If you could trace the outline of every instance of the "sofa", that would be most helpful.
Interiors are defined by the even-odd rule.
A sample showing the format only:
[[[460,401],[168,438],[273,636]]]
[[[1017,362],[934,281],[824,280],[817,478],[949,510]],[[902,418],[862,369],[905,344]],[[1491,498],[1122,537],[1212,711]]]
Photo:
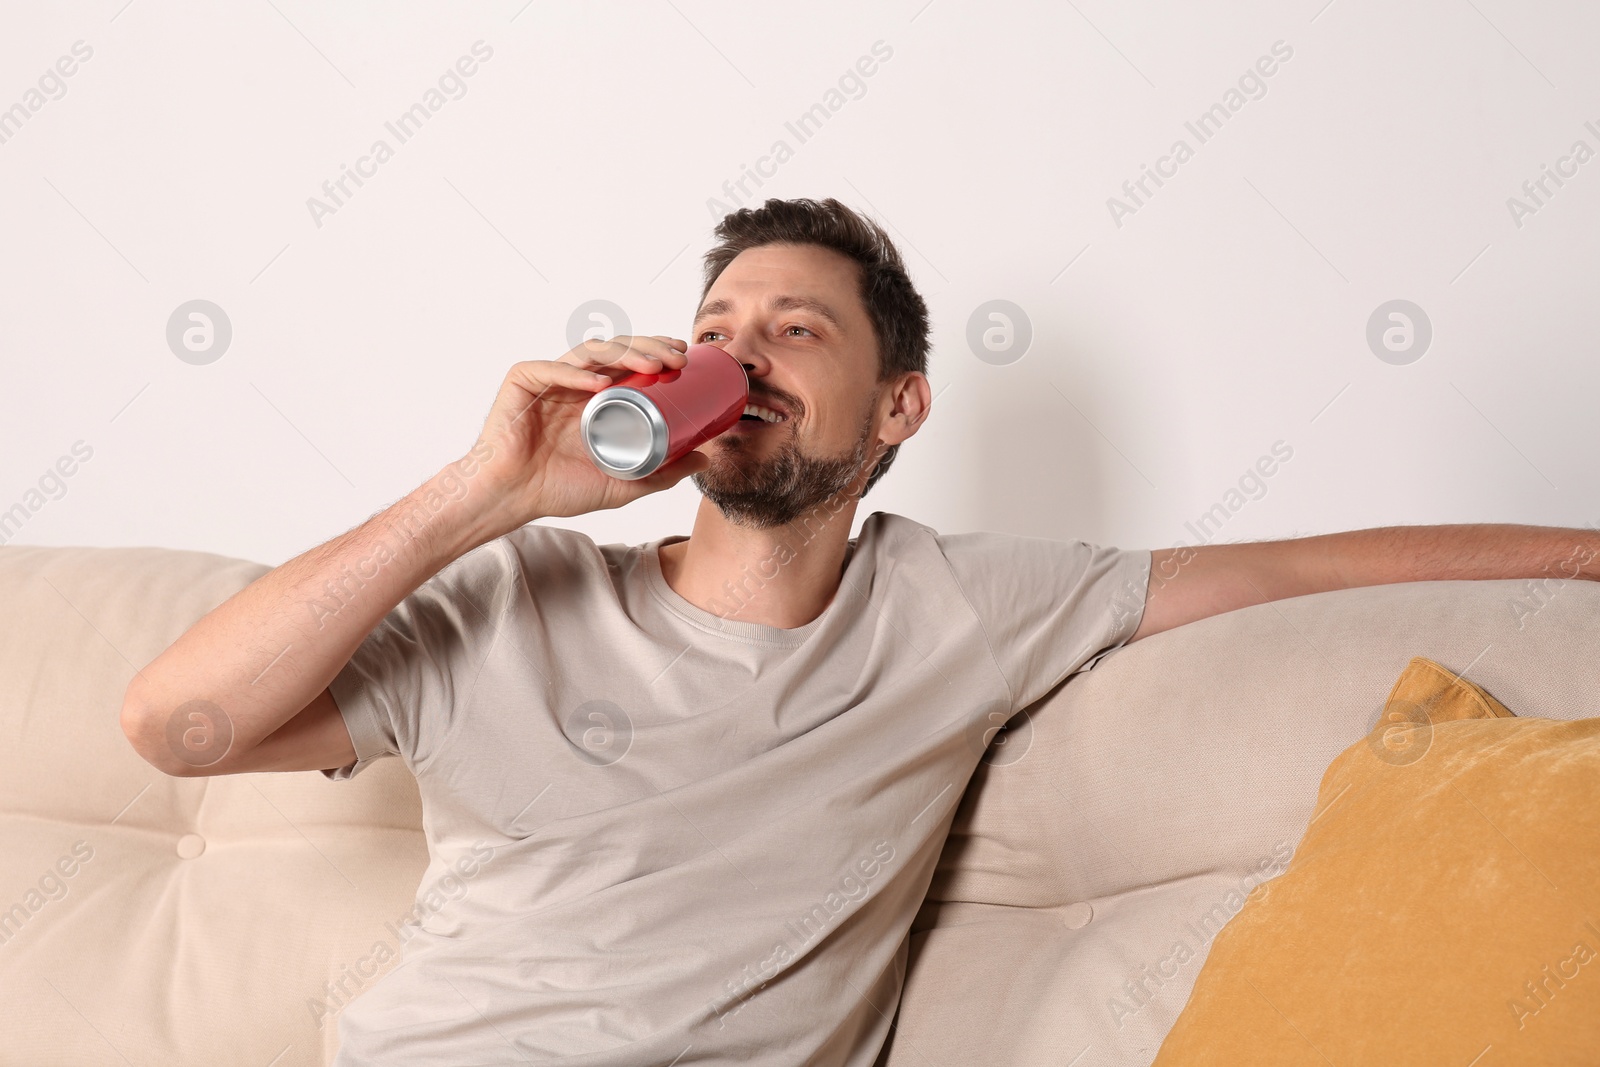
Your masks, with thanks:
[[[1480,684],[1519,713],[1572,720],[1596,715],[1600,662],[1588,654],[1600,615],[1600,589],[1592,583],[1413,582],[1312,595],[1217,615],[1115,650],[1017,716],[992,741],[955,814],[939,865],[912,928],[903,996],[879,1067],[1004,1064],[1086,1067],[1149,1064],[1185,1003],[1214,932],[1232,917],[1239,894],[1285,870],[1313,812],[1319,781],[1332,759],[1373,730],[1392,683],[1413,656],[1428,656]],[[262,564],[198,552],[151,549],[0,546],[0,778],[0,999],[8,1008],[0,1065],[237,1065],[289,1067],[330,1063],[337,1046],[337,1013],[395,961],[426,860],[418,793],[401,760],[382,760],[357,780],[336,784],[312,772],[169,779],[134,754],[117,723],[126,682],[195,620],[267,570]],[[1196,949],[1180,966],[1169,955],[1176,938]]]

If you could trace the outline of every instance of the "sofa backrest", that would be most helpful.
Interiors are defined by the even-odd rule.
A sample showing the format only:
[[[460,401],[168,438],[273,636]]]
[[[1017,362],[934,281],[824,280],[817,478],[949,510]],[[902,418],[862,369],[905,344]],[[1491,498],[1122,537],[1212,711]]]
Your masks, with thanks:
[[[12,1019],[0,1057],[5,1062],[229,1064],[318,1067],[333,1060],[339,1008],[395,962],[426,857],[416,783],[399,760],[381,761],[355,780],[335,784],[314,773],[272,773],[187,779],[165,777],[135,754],[119,728],[120,702],[130,678],[195,621],[269,568],[204,553],[148,548],[0,548],[0,744],[0,998]]]
[[[1600,661],[1593,655],[1600,628],[1600,586],[1593,582],[1461,581],[1392,584],[1316,594],[1230,612],[1152,636],[1107,655],[1089,672],[1069,680],[1015,719],[967,788],[914,932],[900,1013],[885,1065],[981,1062],[1062,1065],[1092,1047],[1083,1064],[1148,1065],[1185,1002],[1216,929],[1240,909],[1249,887],[1284,870],[1312,815],[1322,775],[1335,756],[1370,733],[1396,680],[1413,656],[1427,656],[1481,685],[1519,716],[1571,719],[1600,715]]]

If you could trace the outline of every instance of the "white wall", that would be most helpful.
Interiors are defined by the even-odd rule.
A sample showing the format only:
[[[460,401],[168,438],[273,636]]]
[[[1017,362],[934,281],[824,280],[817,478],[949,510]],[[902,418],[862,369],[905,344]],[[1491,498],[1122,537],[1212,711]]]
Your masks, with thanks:
[[[0,17],[0,106],[28,112],[0,146],[0,508],[25,507],[12,544],[171,545],[278,563],[364,520],[470,446],[509,363],[561,354],[573,310],[599,297],[624,307],[636,332],[687,336],[716,197],[783,139],[794,153],[744,198],[835,195],[881,219],[899,239],[936,322],[933,417],[860,509],[902,512],[942,530],[995,529],[1144,548],[1195,542],[1187,528],[1281,440],[1293,453],[1212,537],[1250,540],[1388,524],[1494,521],[1582,526],[1600,519],[1594,424],[1600,377],[1594,335],[1600,160],[1590,160],[1517,220],[1507,202],[1579,143],[1600,151],[1599,11],[1576,0],[1533,6],[1498,0],[1191,4],[897,2],[758,5],[720,0],[422,5],[106,0],[78,5],[7,5]],[[627,508],[564,521],[605,543],[688,531],[698,495],[688,482]],[[168,316],[191,299],[213,300],[232,322],[231,347],[207,366],[180,362],[166,342]],[[1368,348],[1367,319],[1393,298],[1421,306],[1434,334],[1423,357],[1395,365]],[[1020,359],[986,363],[968,345],[968,320],[994,298],[1023,308],[1033,337]],[[384,128],[481,40],[493,53],[404,145]],[[1277,44],[1291,54],[1204,144],[1185,128]],[[315,220],[306,202],[382,137],[395,152],[336,212]],[[1118,219],[1107,204],[1182,137],[1194,155]],[[78,441],[93,451],[55,494],[30,493]],[[876,42],[891,54],[851,93],[827,95]],[[784,124],[830,101],[840,106],[804,144]],[[93,53],[57,86],[44,74],[79,41]]]

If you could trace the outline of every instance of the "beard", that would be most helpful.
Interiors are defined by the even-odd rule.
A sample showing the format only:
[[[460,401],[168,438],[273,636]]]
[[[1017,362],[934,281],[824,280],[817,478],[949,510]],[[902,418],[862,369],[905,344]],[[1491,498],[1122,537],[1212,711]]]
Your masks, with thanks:
[[[765,458],[756,457],[756,445],[744,438],[725,436],[714,439],[712,465],[690,477],[698,489],[735,525],[759,528],[782,527],[865,479],[863,468],[868,456],[871,427],[870,406],[855,444],[843,455],[835,457],[817,456],[805,452],[790,435]]]

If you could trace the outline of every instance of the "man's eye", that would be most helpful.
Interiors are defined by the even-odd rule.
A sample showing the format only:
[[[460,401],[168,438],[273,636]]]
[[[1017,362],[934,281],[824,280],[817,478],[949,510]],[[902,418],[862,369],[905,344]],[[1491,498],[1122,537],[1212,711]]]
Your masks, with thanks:
[[[705,339],[710,336],[717,333],[717,331],[711,330],[703,331],[699,337],[699,343],[705,343]]]
[[[808,334],[813,334],[808,328],[798,325],[791,325],[785,329],[798,329],[803,331]]]

